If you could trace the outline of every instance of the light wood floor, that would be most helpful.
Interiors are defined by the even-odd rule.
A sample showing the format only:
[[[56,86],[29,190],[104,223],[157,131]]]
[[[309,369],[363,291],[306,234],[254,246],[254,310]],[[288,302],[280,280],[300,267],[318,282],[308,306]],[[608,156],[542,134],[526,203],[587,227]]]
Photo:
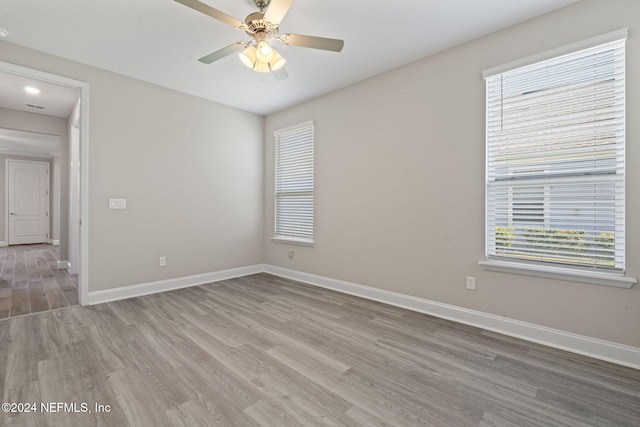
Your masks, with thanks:
[[[77,277],[68,274],[66,270],[57,270],[57,263],[59,256],[59,246],[39,244],[37,245],[19,245],[0,248],[0,319],[65,307],[78,304]]]
[[[436,318],[267,275],[261,274],[197,287],[88,307],[76,307],[0,321],[0,388],[3,402],[75,402],[81,412],[83,402],[93,411],[96,404],[110,405],[110,413],[78,412],[0,414],[0,425],[55,426],[300,426],[640,426],[640,372]]]

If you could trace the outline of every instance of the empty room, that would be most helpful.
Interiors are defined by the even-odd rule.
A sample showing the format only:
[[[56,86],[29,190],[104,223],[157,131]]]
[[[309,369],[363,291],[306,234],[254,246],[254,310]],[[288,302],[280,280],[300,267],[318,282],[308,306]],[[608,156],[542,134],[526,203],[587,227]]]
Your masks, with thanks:
[[[640,126],[640,0],[108,0],[4,0],[0,1],[0,253],[0,426],[640,426]]]

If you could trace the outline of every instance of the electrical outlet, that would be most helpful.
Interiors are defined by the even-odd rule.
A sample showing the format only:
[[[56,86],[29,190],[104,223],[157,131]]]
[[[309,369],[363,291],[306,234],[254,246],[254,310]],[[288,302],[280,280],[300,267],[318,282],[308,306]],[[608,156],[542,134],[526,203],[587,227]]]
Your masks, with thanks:
[[[163,256],[159,257],[159,266],[162,267],[163,267],[167,265],[167,260],[166,256]]]
[[[294,250],[289,250],[288,253],[288,257],[291,259],[293,259],[295,255],[295,254]]]
[[[475,290],[476,288],[475,277],[469,276],[467,276],[466,279],[466,288],[469,290]]]

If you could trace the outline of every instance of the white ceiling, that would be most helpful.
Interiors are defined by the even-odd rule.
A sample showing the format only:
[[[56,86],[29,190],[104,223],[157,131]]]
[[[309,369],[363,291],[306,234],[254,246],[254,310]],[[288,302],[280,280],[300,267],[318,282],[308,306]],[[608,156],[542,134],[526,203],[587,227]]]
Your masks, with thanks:
[[[20,76],[8,73],[4,73],[0,72],[0,107],[5,108],[58,117],[65,118],[69,117],[79,97],[78,89],[63,86],[41,81],[36,81]],[[30,94],[25,91],[26,86],[31,86],[36,88],[41,92],[38,94]]]
[[[567,5],[576,0],[296,0],[280,26],[280,33],[293,33],[343,39],[346,43],[341,53],[274,44],[287,61],[288,80],[276,81],[272,75],[257,73],[247,68],[233,55],[208,65],[197,62],[198,58],[240,40],[250,40],[245,33],[170,0],[1,0],[0,5],[0,28],[8,31],[7,41],[136,78],[252,112],[266,115],[441,51]],[[206,3],[240,20],[257,10],[251,0],[201,0]]]

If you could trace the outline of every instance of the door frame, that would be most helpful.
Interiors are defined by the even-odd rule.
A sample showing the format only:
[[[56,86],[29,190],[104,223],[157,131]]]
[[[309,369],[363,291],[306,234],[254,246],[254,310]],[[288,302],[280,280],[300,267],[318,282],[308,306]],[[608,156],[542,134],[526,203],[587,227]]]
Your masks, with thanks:
[[[46,165],[47,175],[47,191],[46,189],[47,210],[48,214],[46,224],[46,243],[51,242],[51,202],[52,198],[51,191],[51,184],[50,165],[48,162],[35,160],[23,160],[11,158],[6,158],[5,161],[5,233],[7,246],[11,245],[10,240],[9,221],[10,211],[9,206],[10,176],[9,165],[11,162],[34,163]]]
[[[78,296],[79,304],[84,305],[88,304],[89,258],[88,254],[89,244],[89,140],[89,83],[74,79],[29,68],[6,62],[0,61],[0,71],[47,82],[78,89],[80,93],[80,169],[79,177],[80,189],[79,195],[80,199],[79,203],[80,219],[76,225],[79,238],[77,243],[80,256],[80,267],[78,277]]]

